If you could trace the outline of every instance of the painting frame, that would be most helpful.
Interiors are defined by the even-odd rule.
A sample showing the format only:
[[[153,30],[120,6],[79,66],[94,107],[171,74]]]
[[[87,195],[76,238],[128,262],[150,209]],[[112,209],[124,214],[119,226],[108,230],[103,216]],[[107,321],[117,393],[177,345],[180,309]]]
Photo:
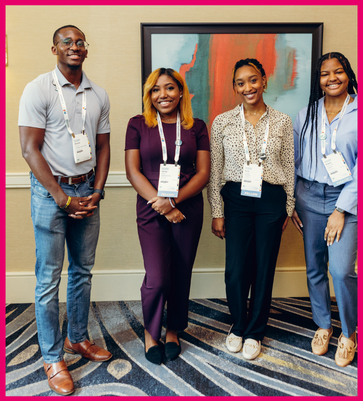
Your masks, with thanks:
[[[280,34],[311,34],[311,55],[310,52],[310,43],[308,52],[312,63],[306,62],[304,67],[307,72],[305,78],[310,77],[310,84],[311,86],[313,75],[313,70],[318,60],[322,56],[323,40],[323,29],[324,23],[315,23],[140,23],[141,35],[141,81],[143,86],[148,76],[152,71],[152,35],[169,35],[180,34],[184,35],[207,34],[216,37],[224,34],[241,35],[246,39],[246,35],[254,35],[254,37],[259,34],[274,34],[277,36]],[[308,102],[308,98],[305,94],[303,107]],[[249,55],[245,57],[254,57]],[[210,126],[210,122],[206,125]]]

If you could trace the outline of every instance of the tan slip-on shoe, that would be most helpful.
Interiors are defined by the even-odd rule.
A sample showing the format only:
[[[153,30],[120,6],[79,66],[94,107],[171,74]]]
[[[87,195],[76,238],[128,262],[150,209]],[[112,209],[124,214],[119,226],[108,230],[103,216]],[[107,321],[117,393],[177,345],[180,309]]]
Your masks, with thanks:
[[[348,338],[346,338],[342,332],[338,340],[338,345],[337,350],[335,356],[335,361],[337,365],[341,367],[345,367],[347,366],[353,361],[357,347],[357,343],[356,341],[354,342]]]
[[[48,364],[44,362],[44,368],[46,375],[47,373],[49,387],[55,392],[60,395],[68,395],[72,394],[75,390],[74,385],[72,378],[64,361],[64,360],[60,362]]]
[[[319,355],[324,355],[328,350],[329,342],[333,334],[333,329],[328,330],[319,328],[316,332],[313,339],[311,343],[312,351],[314,354]]]

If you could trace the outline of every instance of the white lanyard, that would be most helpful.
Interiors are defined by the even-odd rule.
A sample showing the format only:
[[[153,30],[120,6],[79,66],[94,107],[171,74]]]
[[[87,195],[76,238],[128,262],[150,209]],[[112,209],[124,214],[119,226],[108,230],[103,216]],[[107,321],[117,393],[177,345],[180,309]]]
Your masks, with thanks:
[[[321,152],[325,158],[326,156],[326,137],[325,122],[327,117],[324,103],[323,101],[322,110],[322,124],[321,133],[319,137],[321,141]],[[331,147],[334,153],[336,153],[336,135],[339,123],[343,116],[349,103],[350,99],[350,95],[348,94],[341,110],[338,122],[333,132],[331,139]]]
[[[68,131],[73,138],[75,137],[74,133],[71,128],[68,114],[67,109],[62,90],[62,88],[57,78],[55,70],[53,70],[52,73],[54,81],[55,81],[59,96],[59,97],[61,104],[66,125]],[[85,131],[86,109],[86,93],[84,89],[82,97],[82,133],[83,135]]]
[[[180,115],[178,110],[177,116],[176,131],[176,138],[175,145],[176,145],[174,161],[175,161],[175,165],[177,165],[179,159],[180,153],[180,146],[182,145],[181,136]],[[162,146],[163,158],[164,165],[166,165],[167,159],[167,152],[166,143],[161,120],[159,112],[157,112],[157,117],[159,133],[161,141]]]
[[[241,105],[240,114],[242,122],[243,134],[243,139],[247,164],[248,166],[250,162],[249,152],[246,135],[245,132],[245,119],[243,105]],[[266,158],[266,153],[267,141],[269,133],[269,114],[268,116],[266,126],[265,134],[259,159],[259,166]]]

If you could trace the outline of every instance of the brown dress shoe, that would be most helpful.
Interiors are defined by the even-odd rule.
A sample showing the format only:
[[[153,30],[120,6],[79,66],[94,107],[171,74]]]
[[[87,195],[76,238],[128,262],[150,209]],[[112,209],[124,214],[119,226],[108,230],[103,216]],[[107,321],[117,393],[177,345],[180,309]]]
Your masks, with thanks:
[[[68,395],[72,394],[75,390],[73,381],[71,376],[64,361],[56,363],[48,364],[44,362],[44,368],[46,375],[47,373],[49,387],[55,392],[60,395]]]
[[[106,350],[92,343],[87,339],[80,343],[71,343],[67,337],[64,344],[63,348],[65,352],[72,354],[79,354],[88,359],[97,362],[101,362],[109,360],[112,356],[112,354]]]

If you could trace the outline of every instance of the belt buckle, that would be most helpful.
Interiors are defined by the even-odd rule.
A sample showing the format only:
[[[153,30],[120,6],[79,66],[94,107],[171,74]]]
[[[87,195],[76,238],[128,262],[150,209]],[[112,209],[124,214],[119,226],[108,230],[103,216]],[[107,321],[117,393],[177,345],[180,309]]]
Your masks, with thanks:
[[[72,177],[68,177],[68,185],[72,185]]]

